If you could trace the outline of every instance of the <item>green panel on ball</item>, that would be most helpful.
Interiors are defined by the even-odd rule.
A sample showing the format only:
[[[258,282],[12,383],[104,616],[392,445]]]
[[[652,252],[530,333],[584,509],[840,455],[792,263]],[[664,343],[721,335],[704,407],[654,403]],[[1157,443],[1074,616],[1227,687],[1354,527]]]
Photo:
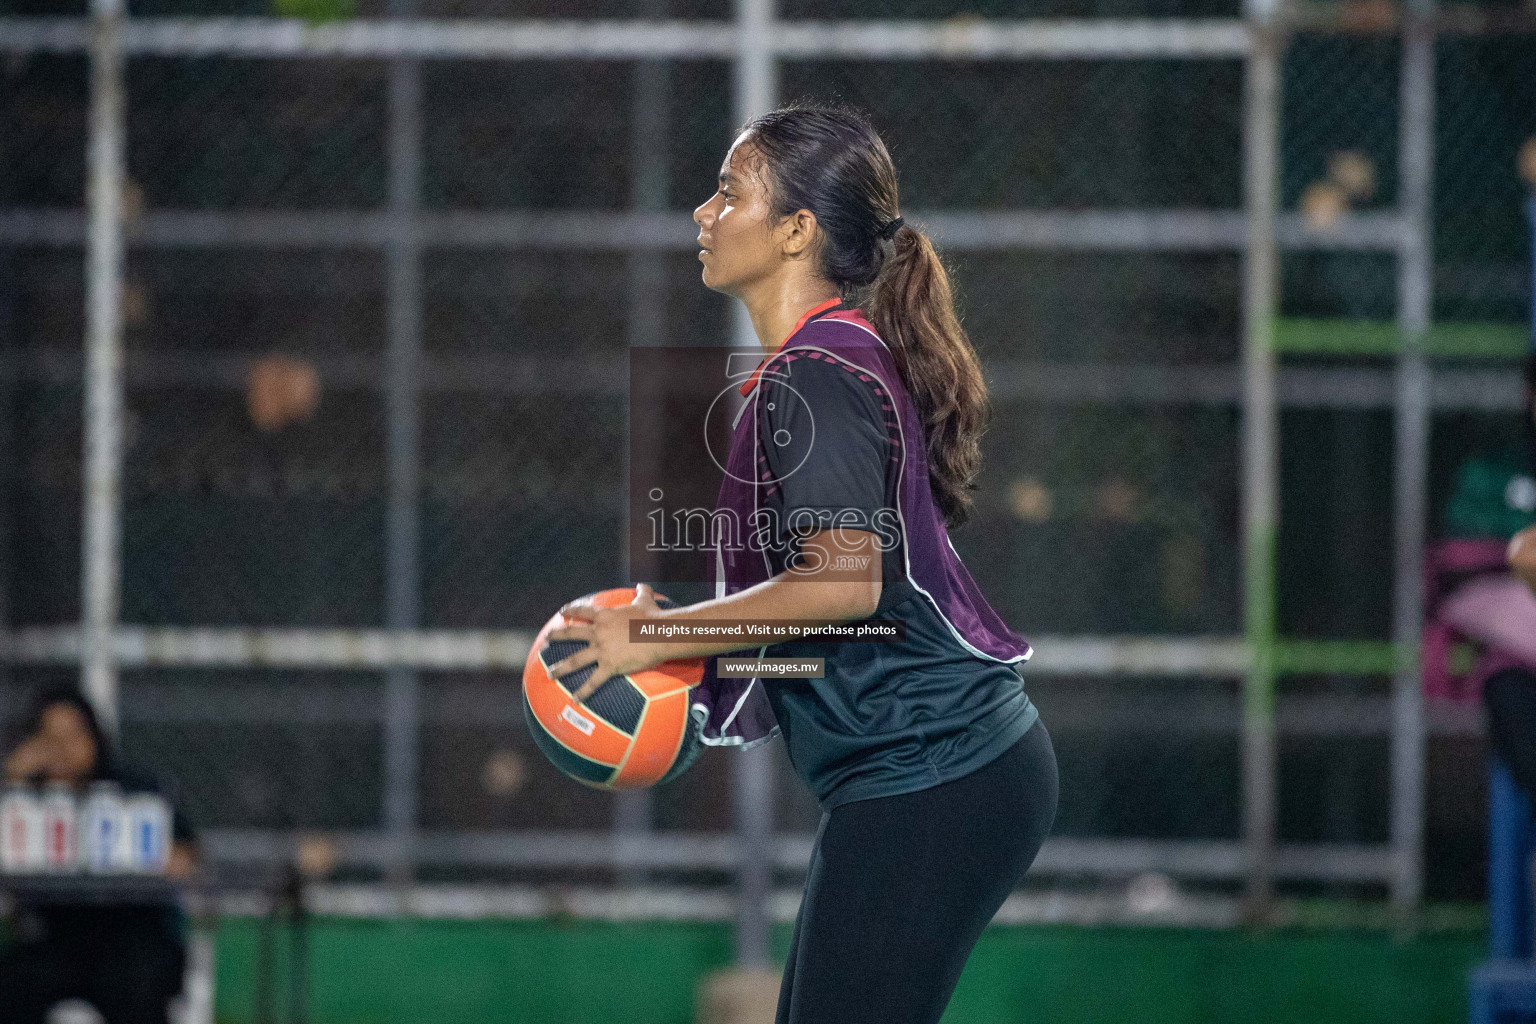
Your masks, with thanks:
[[[572,778],[599,785],[606,785],[614,776],[616,769],[583,757],[568,749],[546,730],[533,713],[525,694],[523,702],[524,716],[533,739],[547,758],[563,773]]]

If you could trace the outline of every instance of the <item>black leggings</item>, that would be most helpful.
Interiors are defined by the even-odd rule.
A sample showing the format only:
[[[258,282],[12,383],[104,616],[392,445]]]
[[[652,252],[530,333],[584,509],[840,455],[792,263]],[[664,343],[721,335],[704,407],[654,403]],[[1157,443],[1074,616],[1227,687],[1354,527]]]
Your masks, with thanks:
[[[935,1024],[943,1014],[970,953],[984,929],[1034,859],[1055,818],[1059,779],[1053,746],[1043,722],[1037,721],[1021,739],[996,759],[967,776],[917,792],[848,803],[822,815],[780,991],[776,1024]]]

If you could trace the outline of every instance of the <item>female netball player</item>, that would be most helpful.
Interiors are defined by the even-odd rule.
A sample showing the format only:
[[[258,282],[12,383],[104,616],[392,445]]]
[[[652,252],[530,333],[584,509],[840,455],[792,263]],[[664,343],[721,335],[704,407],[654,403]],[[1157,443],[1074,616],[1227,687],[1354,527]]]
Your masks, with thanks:
[[[718,508],[756,525],[743,545],[716,539],[717,598],[663,611],[643,583],[632,605],[609,610],[574,601],[561,611],[575,622],[549,635],[589,645],[550,668],[557,678],[590,664],[596,669],[574,696],[581,701],[606,678],[675,658],[714,655],[742,647],[736,642],[630,643],[631,619],[798,620],[834,624],[874,617],[904,624],[904,638],[872,643],[792,640],[761,648],[764,656],[825,659],[823,678],[762,678],[724,710],[714,743],[756,741],[781,732],[791,761],[823,808],[779,997],[777,1024],[932,1024],[941,1018],[973,945],[1033,860],[1055,816],[1058,781],[1053,746],[1017,670],[1030,649],[989,607],[948,539],[969,514],[988,402],[976,355],[955,314],[947,275],[929,240],[900,216],[896,172],[883,142],[862,115],[840,107],[790,106],[752,121],[730,147],[715,194],[695,211],[704,285],[743,301],[767,359],[739,388],[746,399],[735,426]],[[771,707],[772,731],[727,736],[728,726],[754,720],[753,697]]]

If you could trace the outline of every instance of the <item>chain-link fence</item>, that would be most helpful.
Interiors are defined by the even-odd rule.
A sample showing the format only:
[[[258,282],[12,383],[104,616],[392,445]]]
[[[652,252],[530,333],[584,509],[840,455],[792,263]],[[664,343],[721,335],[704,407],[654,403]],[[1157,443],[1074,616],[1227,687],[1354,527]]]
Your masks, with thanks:
[[[121,622],[175,632],[194,627],[531,632],[569,597],[623,583],[625,353],[633,345],[720,345],[731,338],[732,308],[699,284],[686,211],[706,198],[737,119],[731,60],[745,47],[721,5],[568,10],[554,2],[527,17],[714,18],[726,45],[682,22],[651,24],[670,59],[643,59],[568,22],[490,54],[439,36],[352,43],[349,57],[327,56],[323,24],[298,44],[258,38],[261,23],[212,23],[196,43],[126,33],[124,201]],[[956,270],[965,321],[986,363],[994,404],[976,520],[953,539],[987,595],[1010,624],[1041,644],[1027,681],[1059,746],[1063,776],[1061,818],[1041,878],[1162,870],[1223,886],[1256,870],[1244,859],[1244,628],[1245,417],[1264,414],[1244,392],[1247,215],[1262,216],[1244,185],[1248,32],[1229,6],[958,11],[914,0],[895,13],[858,4],[778,12],[783,19],[941,18],[932,40],[890,43],[905,23],[858,22],[812,56],[781,44],[778,95],[844,99],[871,110],[902,171],[903,206],[931,228]],[[1282,881],[1377,887],[1393,881],[1389,681],[1395,668],[1393,438],[1404,238],[1403,37],[1387,24],[1357,33],[1303,31],[1284,40],[1278,167],[1280,430],[1278,838]],[[742,815],[732,753],[713,751],[674,784],[629,804],[566,782],[539,756],[521,723],[516,672],[497,668],[157,666],[128,658],[119,680],[123,746],[179,778],[188,812],[228,860],[261,859],[298,832],[340,835],[344,871],[382,869],[369,838],[400,830],[428,837],[414,859],[422,877],[587,877],[601,857],[564,872],[536,855],[533,833],[594,837],[615,826],[686,838],[729,833]],[[88,81],[85,26],[13,4],[0,29],[0,526],[0,603],[13,630],[80,622]],[[1428,502],[1437,509],[1458,459],[1491,436],[1517,435],[1515,377],[1530,297],[1517,149],[1536,129],[1536,58],[1531,35],[1441,37],[1435,47],[1432,192],[1435,427]],[[1478,893],[1474,806],[1480,776],[1475,715],[1431,708],[1429,895]],[[3,703],[10,722],[30,691],[76,672],[67,654],[12,655]],[[777,831],[807,837],[819,812],[775,747]],[[715,858],[657,846],[652,870],[717,874],[730,868]],[[1074,17],[1060,37],[1011,34],[1020,15]],[[231,13],[185,4],[133,4],[134,17]],[[420,5],[423,19],[500,15],[459,3]],[[1133,837],[1164,845],[1063,844]],[[1169,641],[1131,650],[1121,637]]]

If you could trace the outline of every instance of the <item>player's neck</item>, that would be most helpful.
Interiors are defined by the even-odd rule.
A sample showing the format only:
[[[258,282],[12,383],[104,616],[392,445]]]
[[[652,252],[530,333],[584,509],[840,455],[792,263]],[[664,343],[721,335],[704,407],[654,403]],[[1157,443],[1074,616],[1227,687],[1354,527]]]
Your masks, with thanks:
[[[790,277],[765,281],[756,289],[742,297],[760,344],[765,354],[772,354],[780,348],[803,316],[814,307],[841,296],[836,286],[823,279],[797,274]]]

